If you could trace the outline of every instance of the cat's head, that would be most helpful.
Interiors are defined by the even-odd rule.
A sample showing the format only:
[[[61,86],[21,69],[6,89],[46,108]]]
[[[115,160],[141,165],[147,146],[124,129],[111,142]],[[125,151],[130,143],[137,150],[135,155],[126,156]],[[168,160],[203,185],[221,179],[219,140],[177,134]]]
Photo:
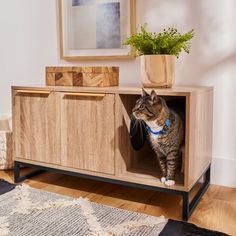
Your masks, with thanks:
[[[168,109],[165,101],[162,97],[158,96],[154,90],[153,89],[149,95],[143,88],[141,98],[139,98],[136,102],[135,106],[132,111],[134,116],[138,119],[140,119],[147,122],[149,121],[156,120],[165,120],[167,115],[167,109]]]

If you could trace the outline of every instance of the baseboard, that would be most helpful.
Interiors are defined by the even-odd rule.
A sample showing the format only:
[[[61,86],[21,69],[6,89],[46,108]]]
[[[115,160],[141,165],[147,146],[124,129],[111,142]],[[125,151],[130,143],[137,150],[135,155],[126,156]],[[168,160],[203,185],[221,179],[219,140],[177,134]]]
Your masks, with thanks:
[[[226,186],[231,187],[236,187],[236,159],[225,158],[221,157],[214,157],[212,160],[211,182],[213,184]]]

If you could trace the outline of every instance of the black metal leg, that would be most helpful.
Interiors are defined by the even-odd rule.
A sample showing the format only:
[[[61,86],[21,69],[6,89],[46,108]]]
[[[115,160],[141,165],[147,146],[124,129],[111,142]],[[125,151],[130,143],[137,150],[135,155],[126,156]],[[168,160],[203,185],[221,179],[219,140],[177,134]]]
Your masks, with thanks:
[[[194,210],[201,199],[204,193],[205,193],[209,186],[210,182],[210,166],[209,166],[204,175],[204,182],[202,186],[198,191],[190,203],[189,202],[189,192],[183,192],[183,209],[182,216],[183,220],[187,221],[188,219],[191,215],[193,211]],[[192,187],[191,191],[193,189]]]
[[[14,182],[17,183],[19,182],[20,174],[20,164],[18,162],[14,162]]]
[[[182,219],[185,221],[187,221],[189,216],[189,209],[190,211],[189,206],[189,194],[188,192],[184,192],[183,195],[183,202],[182,215]]]
[[[44,172],[45,172],[45,170],[41,170],[41,169],[34,170],[29,173],[26,174],[22,176],[20,176],[20,168],[21,164],[16,161],[14,163],[14,182],[17,183],[24,181],[24,180],[35,176]]]

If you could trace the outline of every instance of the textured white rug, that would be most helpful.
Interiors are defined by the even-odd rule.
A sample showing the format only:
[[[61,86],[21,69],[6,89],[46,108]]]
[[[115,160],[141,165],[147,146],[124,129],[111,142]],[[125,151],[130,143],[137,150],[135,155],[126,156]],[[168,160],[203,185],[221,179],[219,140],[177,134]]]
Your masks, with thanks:
[[[75,199],[40,190],[34,189],[25,184],[16,186],[0,179],[0,236],[159,236],[182,236],[186,235],[201,236],[225,236],[226,234],[202,228],[190,223],[168,219],[161,217],[154,217],[138,213],[115,208],[99,204],[93,203],[88,200],[83,198]]]
[[[21,236],[56,235],[61,236],[88,235],[111,236],[146,235],[155,236],[159,234],[167,223],[167,219],[163,217],[152,217],[147,215],[114,208],[90,202],[89,200],[83,198],[75,199],[35,189],[23,184],[8,192],[0,196],[0,236],[8,235]]]

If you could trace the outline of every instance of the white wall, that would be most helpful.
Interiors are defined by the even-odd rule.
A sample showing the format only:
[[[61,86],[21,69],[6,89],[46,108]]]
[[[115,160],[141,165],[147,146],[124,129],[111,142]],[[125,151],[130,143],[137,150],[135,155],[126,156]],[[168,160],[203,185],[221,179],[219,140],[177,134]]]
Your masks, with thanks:
[[[214,103],[213,158],[213,165],[212,182],[214,183],[236,187],[236,111],[235,107],[236,95],[234,91],[236,87],[236,26],[235,28],[236,17],[234,13],[236,6],[236,0],[166,0],[137,0],[137,22],[139,26],[147,21],[149,30],[158,31],[170,26],[176,27],[182,32],[194,28],[196,32],[190,55],[182,55],[177,62],[177,72],[176,85],[205,85],[214,86],[215,90]],[[53,65],[66,65],[70,63],[59,60],[57,21],[57,0],[0,0],[0,88],[0,113],[11,113],[10,85],[44,84],[44,66]],[[132,61],[102,61],[71,63],[77,65],[120,65],[120,83],[123,85],[140,83],[139,59]]]

